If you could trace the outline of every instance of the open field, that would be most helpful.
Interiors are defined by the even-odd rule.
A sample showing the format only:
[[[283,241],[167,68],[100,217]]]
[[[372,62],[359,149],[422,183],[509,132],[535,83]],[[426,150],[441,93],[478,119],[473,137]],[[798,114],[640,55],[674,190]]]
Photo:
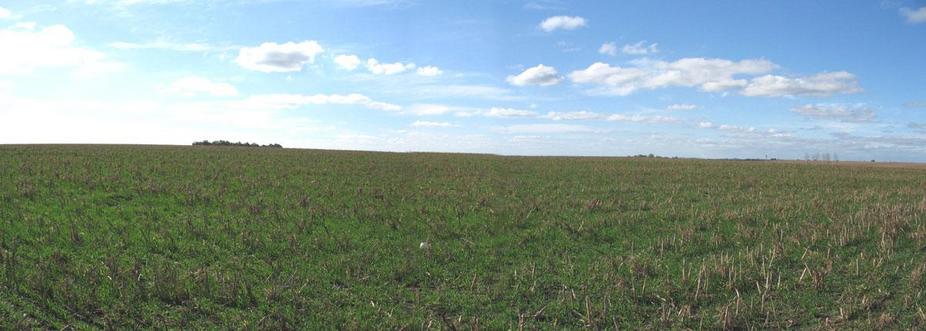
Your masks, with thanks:
[[[559,328],[825,328],[926,327],[926,169],[859,164],[851,166],[797,163],[615,158],[546,158],[437,154],[405,154],[221,147],[107,146],[0,146],[0,328],[49,327],[295,328],[478,329]],[[426,240],[431,249],[418,248]]]

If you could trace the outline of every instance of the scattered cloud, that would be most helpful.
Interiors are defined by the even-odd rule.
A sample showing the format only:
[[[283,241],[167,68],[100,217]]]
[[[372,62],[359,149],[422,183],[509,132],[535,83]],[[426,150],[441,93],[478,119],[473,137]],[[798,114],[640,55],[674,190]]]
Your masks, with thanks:
[[[403,63],[399,62],[391,63],[380,63],[376,58],[369,58],[366,65],[370,73],[377,75],[392,75],[402,73],[408,70],[414,69],[417,66],[413,63]]]
[[[104,53],[93,49],[81,47],[76,45],[74,33],[67,27],[63,25],[53,25],[40,30],[24,29],[0,29],[0,59],[0,75],[9,74],[27,74],[42,68],[64,68],[75,69],[77,74],[90,75],[119,70],[123,65],[111,59]]]
[[[926,122],[911,122],[906,126],[909,128],[919,130],[926,131]]]
[[[838,72],[827,72],[805,77],[790,78],[776,75],[769,75],[753,78],[747,86],[742,90],[742,94],[748,96],[767,96],[771,97],[788,96],[827,96],[835,94],[848,94],[857,93],[862,91],[855,76],[848,72],[840,71]]]
[[[658,44],[654,43],[647,45],[645,41],[641,41],[636,43],[624,45],[622,48],[622,52],[626,54],[633,55],[645,55],[659,53]]]
[[[123,42],[122,41],[109,43],[109,47],[121,50],[148,50],[152,49],[176,51],[181,52],[198,52],[221,51],[236,49],[240,47],[226,46],[219,46],[202,43],[179,43],[163,40],[154,41],[141,43]]]
[[[603,44],[599,47],[598,53],[603,54],[611,56],[616,56],[618,51],[618,49],[615,43],[611,42],[607,42]]]
[[[475,98],[501,100],[514,100],[522,98],[514,95],[510,89],[487,85],[459,84],[428,84],[426,85],[420,85],[407,89],[403,89],[397,92],[406,95],[413,93],[422,98]]]
[[[11,19],[13,16],[12,12],[9,10],[3,7],[0,7],[0,20],[5,19]]]
[[[448,122],[423,121],[416,121],[410,125],[413,127],[420,128],[442,128],[454,127],[458,126]]]
[[[355,70],[361,63],[361,61],[358,56],[354,55],[339,55],[334,58],[334,62],[341,68],[346,70],[351,71]]]
[[[206,95],[220,97],[230,97],[239,95],[237,90],[232,84],[214,82],[206,78],[195,76],[189,76],[178,79],[165,89],[170,93],[186,96]]]
[[[926,5],[917,9],[901,8],[900,11],[901,15],[905,17],[907,22],[913,24],[923,23],[926,22]]]
[[[903,104],[903,107],[910,109],[926,108],[926,101],[908,101]]]
[[[511,134],[553,134],[576,133],[589,133],[595,131],[589,127],[581,125],[559,124],[520,124],[518,125],[513,125],[502,128],[502,131]]]
[[[421,76],[431,77],[440,75],[444,72],[435,66],[425,66],[417,69],[417,74]]]
[[[412,114],[420,116],[442,115],[454,112],[454,109],[449,106],[445,105],[437,104],[415,104],[408,108],[406,112]]]
[[[604,117],[603,115],[598,113],[586,111],[575,111],[571,112],[549,112],[545,115],[540,117],[543,118],[553,120],[587,120],[600,119]]]
[[[524,8],[534,10],[561,10],[565,9],[565,5],[562,1],[558,0],[540,0],[536,1],[532,1],[525,3]]]
[[[309,40],[297,43],[293,42],[288,42],[283,44],[279,44],[272,42],[264,43],[257,47],[245,47],[240,49],[236,62],[245,69],[268,73],[277,72],[294,72],[301,71],[305,65],[314,63],[316,56],[324,51],[318,42]]]
[[[673,104],[666,107],[666,110],[673,111],[682,111],[693,110],[698,108],[698,105],[692,104]]]
[[[701,121],[698,123],[698,127],[707,129],[710,128],[714,128],[714,124],[712,122],[706,121]]]
[[[870,107],[863,104],[846,105],[844,104],[808,104],[796,107],[790,110],[805,117],[824,120],[829,120],[854,123],[871,122],[875,120],[875,111]]]
[[[654,89],[672,87],[694,87],[706,92],[720,92],[737,89],[742,95],[751,96],[826,96],[839,93],[855,93],[861,91],[854,75],[845,71],[815,74],[811,76],[792,78],[768,74],[779,66],[765,59],[751,59],[735,61],[723,59],[683,58],[672,62],[644,59],[632,61],[631,66],[623,67],[597,62],[582,70],[573,71],[569,76],[574,83],[598,85],[589,92],[596,94],[625,96],[642,89]],[[759,77],[753,76],[767,74]]]
[[[388,111],[398,111],[403,110],[401,106],[388,103],[375,101],[364,95],[355,93],[346,95],[334,94],[327,95],[323,94],[310,95],[292,94],[269,94],[252,96],[234,105],[238,108],[275,110],[288,109],[293,109],[308,105],[359,105],[370,109]]]
[[[540,64],[536,66],[529,68],[517,75],[511,75],[506,78],[507,82],[512,85],[519,86],[537,85],[540,86],[550,86],[558,84],[561,80],[561,78],[555,68]]]
[[[493,107],[488,110],[481,113],[481,115],[488,117],[506,118],[515,117],[532,117],[537,115],[537,113],[532,111],[510,108]]]
[[[548,18],[541,22],[539,26],[543,30],[547,32],[551,32],[558,29],[567,30],[572,30],[587,26],[587,22],[584,18],[577,16],[554,16]]]
[[[630,115],[620,114],[614,114],[607,117],[606,120],[611,121],[616,121],[638,123],[647,123],[651,124],[656,123],[671,123],[678,122],[678,119],[673,117],[667,116],[658,116],[660,115],[649,116],[637,114]]]

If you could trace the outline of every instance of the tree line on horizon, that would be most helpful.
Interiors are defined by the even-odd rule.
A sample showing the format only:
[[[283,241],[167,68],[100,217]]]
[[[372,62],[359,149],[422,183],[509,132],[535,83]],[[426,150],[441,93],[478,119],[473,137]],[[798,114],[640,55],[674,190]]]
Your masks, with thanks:
[[[261,147],[278,148],[282,148],[282,145],[276,143],[264,145],[256,144],[258,143],[238,142],[232,142],[225,140],[216,140],[214,141],[205,140],[193,142],[192,146],[224,146],[247,147]]]

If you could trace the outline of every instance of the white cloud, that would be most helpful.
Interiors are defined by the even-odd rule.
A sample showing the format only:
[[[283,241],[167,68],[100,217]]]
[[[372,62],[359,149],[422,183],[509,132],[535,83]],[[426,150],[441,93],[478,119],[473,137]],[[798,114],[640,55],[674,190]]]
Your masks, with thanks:
[[[583,27],[587,26],[586,21],[584,18],[576,16],[554,16],[546,19],[540,23],[540,28],[546,32],[550,32],[559,29],[568,30],[572,30]]]
[[[237,108],[278,110],[285,109],[292,109],[308,105],[325,105],[329,104],[340,105],[359,105],[371,109],[389,111],[398,111],[403,110],[401,106],[388,103],[375,101],[364,95],[355,93],[346,95],[333,94],[329,95],[321,94],[312,95],[290,94],[272,94],[256,95],[232,105]]]
[[[575,133],[587,133],[595,131],[586,126],[580,125],[558,124],[520,124],[518,125],[513,125],[502,128],[504,132],[516,134],[552,134]]]
[[[413,127],[424,128],[443,128],[454,127],[457,125],[447,122],[421,121],[416,121],[410,125]]]
[[[147,50],[152,49],[178,51],[179,52],[197,52],[220,51],[234,49],[238,47],[224,46],[218,46],[201,43],[179,43],[162,40],[155,41],[142,43],[122,42],[113,42],[109,44],[109,47],[122,50]]]
[[[618,51],[616,44],[612,42],[607,42],[603,44],[599,47],[598,53],[603,54],[611,56],[616,56]]]
[[[235,61],[244,68],[251,70],[269,73],[274,72],[294,72],[301,71],[305,65],[314,63],[315,57],[324,51],[318,42],[309,40],[297,43],[293,42],[289,42],[282,44],[272,43],[274,42],[263,43],[257,47],[245,47],[240,49],[238,57]]]
[[[622,53],[633,55],[641,55],[654,54],[659,52],[658,45],[657,43],[653,43],[648,45],[645,44],[645,41],[641,41],[634,44],[628,44],[622,47]]]
[[[549,112],[545,115],[541,116],[543,118],[553,120],[587,120],[598,119],[603,118],[603,115],[594,112],[584,111],[576,111],[572,112]]]
[[[729,90],[738,90],[742,94],[748,96],[826,96],[838,93],[855,93],[861,91],[853,74],[844,71],[818,74],[812,76],[792,78],[768,74],[779,66],[765,59],[753,59],[734,61],[723,59],[683,58],[673,62],[644,59],[632,61],[632,66],[622,67],[599,62],[591,65],[586,69],[574,71],[568,75],[573,82],[581,84],[593,84],[598,86],[588,92],[595,94],[626,96],[642,89],[652,89],[672,87],[694,87],[706,92],[721,92]],[[761,74],[767,74],[759,77],[754,77]]]
[[[346,70],[351,71],[355,70],[361,63],[361,61],[358,56],[354,55],[339,55],[335,57],[334,62],[341,68]]]
[[[371,58],[367,60],[367,68],[369,72],[378,75],[392,75],[402,73],[408,70],[414,69],[417,66],[413,63],[409,63],[407,64],[399,62],[393,63],[380,63],[376,58]]]
[[[0,64],[0,75],[9,74],[26,74],[41,68],[68,68],[75,69],[78,74],[89,75],[117,70],[121,68],[122,64],[109,59],[105,53],[93,49],[80,47],[75,45],[76,37],[70,29],[63,25],[53,25],[40,30],[6,29],[0,30]]]
[[[801,115],[805,117],[817,119],[856,123],[867,122],[872,122],[875,118],[875,113],[873,109],[863,104],[846,105],[844,104],[807,104],[798,107],[794,107],[791,111]]]
[[[611,94],[624,96],[632,93],[640,87],[642,80],[649,74],[645,71],[638,68],[631,68],[613,67],[605,63],[598,62],[591,65],[585,69],[572,72],[569,76],[572,81],[576,83],[581,83],[596,84],[605,86],[606,94]]]
[[[11,11],[3,7],[0,7],[0,19],[9,19],[13,17],[13,16]]]
[[[417,74],[421,76],[424,76],[431,77],[440,75],[444,72],[435,66],[425,66],[417,69]]]
[[[529,68],[517,75],[511,75],[506,78],[506,81],[510,84],[517,86],[537,85],[542,86],[550,86],[558,84],[561,80],[561,78],[554,67],[545,66],[542,64],[537,65],[537,66]]]
[[[673,111],[678,111],[693,110],[698,108],[698,106],[694,104],[674,104],[667,106],[666,110]]]
[[[742,127],[740,126],[723,124],[717,127],[719,130],[731,132],[745,133],[749,133],[754,132],[757,130],[753,127]]]
[[[166,90],[170,93],[177,94],[185,96],[206,95],[221,97],[229,97],[239,95],[237,90],[232,84],[214,82],[208,79],[196,76],[188,76],[179,79],[171,84]]]
[[[481,113],[481,115],[488,117],[497,117],[501,118],[516,117],[532,117],[537,115],[537,113],[532,111],[510,108],[493,107],[488,110]]]
[[[746,87],[742,90],[742,94],[748,96],[767,96],[771,97],[786,96],[827,96],[839,93],[846,94],[857,93],[863,91],[858,85],[856,77],[853,74],[843,71],[837,72],[827,72],[805,77],[790,78],[776,75],[766,75],[752,79]]]
[[[667,116],[661,116],[657,115],[653,116],[649,116],[637,114],[629,115],[619,114],[615,114],[607,117],[606,119],[609,121],[617,121],[639,123],[673,123],[679,121],[676,118]]]
[[[917,9],[901,8],[900,12],[906,19],[908,23],[915,24],[922,23],[926,22],[926,5]]]
[[[415,85],[408,87],[402,87],[391,84],[387,89],[393,93],[407,97],[411,95],[417,98],[426,99],[461,98],[493,99],[494,100],[515,100],[524,98],[516,95],[509,89],[486,85],[448,84],[429,84]]]
[[[420,116],[441,115],[447,114],[455,110],[450,107],[445,105],[435,104],[415,104],[410,107],[407,111],[408,113]]]
[[[707,121],[702,121],[698,123],[698,127],[701,128],[713,128],[714,126],[715,125],[711,122]]]

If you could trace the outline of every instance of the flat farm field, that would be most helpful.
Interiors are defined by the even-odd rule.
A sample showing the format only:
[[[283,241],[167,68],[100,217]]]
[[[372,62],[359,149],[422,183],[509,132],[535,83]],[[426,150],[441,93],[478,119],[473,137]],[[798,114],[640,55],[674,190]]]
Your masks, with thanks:
[[[853,163],[756,162],[641,158],[508,157],[483,155],[354,152],[232,147],[0,145],[0,329],[63,328],[458,329],[871,328],[926,328],[926,166]]]

